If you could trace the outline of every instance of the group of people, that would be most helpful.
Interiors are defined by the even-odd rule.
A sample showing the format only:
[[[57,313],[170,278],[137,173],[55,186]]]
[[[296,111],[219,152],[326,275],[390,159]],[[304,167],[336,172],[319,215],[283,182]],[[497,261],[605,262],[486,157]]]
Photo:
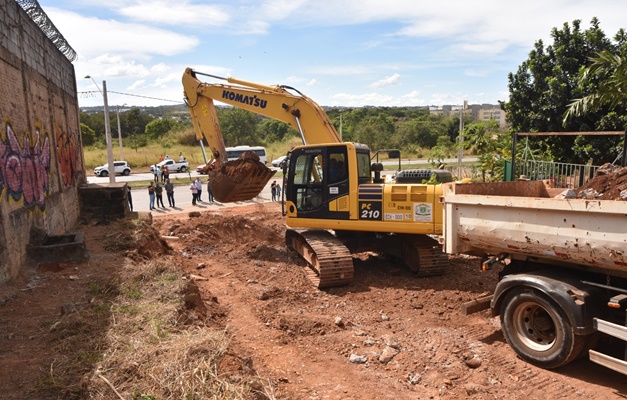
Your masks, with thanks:
[[[271,189],[272,201],[277,201],[281,199],[281,186],[276,181],[273,181],[271,185]]]
[[[164,188],[166,193],[168,202],[170,207],[175,207],[174,192],[174,186],[168,178],[165,183],[162,187],[159,181],[154,184],[151,181],[148,187],[149,201],[150,211],[160,207],[164,209],[166,208],[163,201],[163,194]],[[131,212],[132,210],[132,203],[131,205]]]
[[[150,183],[148,187],[149,199],[149,207],[151,211],[159,208],[166,209],[163,199],[163,192],[165,190],[169,207],[175,208],[174,190],[174,186],[170,179],[166,178],[162,186],[161,181],[155,178],[155,181]],[[192,204],[196,205],[203,202],[201,198],[203,190],[203,182],[197,177],[189,186],[192,196]],[[272,181],[271,187],[272,201],[279,201],[281,197],[281,187],[276,181]],[[215,204],[214,196],[211,187],[211,181],[208,179],[206,180],[207,188],[208,204]],[[127,197],[129,202],[130,210],[133,211],[133,206],[131,192],[131,187],[127,185]]]
[[[192,204],[195,205],[199,202],[202,203],[201,196],[202,192],[203,184],[200,179],[201,178],[196,178],[190,185],[189,187],[192,194]],[[208,202],[212,204],[215,203],[213,193],[211,187],[210,181],[208,178],[207,183]]]
[[[156,165],[153,166],[154,182],[157,183],[165,183],[168,179],[169,181],[169,176],[170,172],[168,166],[165,166],[159,167]]]

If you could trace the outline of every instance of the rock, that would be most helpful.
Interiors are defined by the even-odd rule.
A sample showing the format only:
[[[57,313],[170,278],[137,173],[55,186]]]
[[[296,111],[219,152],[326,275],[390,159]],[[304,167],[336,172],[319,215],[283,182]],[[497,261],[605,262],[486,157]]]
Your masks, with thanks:
[[[379,357],[379,361],[382,363],[389,363],[399,352],[400,351],[396,349],[388,346],[387,345]]]
[[[49,329],[51,332],[56,330],[59,326],[61,322],[62,321],[58,321],[54,323]]]
[[[196,268],[197,269],[201,269],[206,268],[206,264],[204,263],[199,263]]]
[[[64,304],[61,309],[61,314],[64,315],[76,312],[77,311],[77,307],[73,304],[71,303],[67,303],[69,304]]]
[[[341,316],[337,316],[334,321],[335,325],[336,325],[341,328],[345,328],[345,325],[343,320]]]
[[[385,314],[381,314],[381,320],[384,321],[389,321],[390,319],[390,317]]]
[[[579,192],[578,198],[583,199],[593,200],[599,197],[599,193],[594,189],[590,188],[583,190]]]
[[[470,368],[475,369],[481,366],[482,364],[482,359],[479,358],[475,356],[476,357],[474,357],[467,359],[464,360],[465,364]]]
[[[362,364],[367,362],[367,357],[354,354],[351,354],[349,358],[349,362],[351,363]]]
[[[620,195],[621,200],[627,200],[627,189],[621,191],[619,197]]]
[[[388,334],[386,334],[381,337],[381,339],[386,346],[393,348],[397,350],[400,350],[400,346],[396,337],[393,336]]]
[[[555,196],[555,198],[562,199],[573,199],[577,198],[577,195],[575,191],[571,189],[568,189]]]
[[[422,377],[421,375],[417,373],[413,374],[410,373],[408,376],[408,382],[413,385],[417,385],[418,384],[422,381]]]
[[[485,387],[481,385],[474,383],[471,382],[464,385],[464,388],[466,392],[469,396],[472,396],[482,392],[485,391]]]

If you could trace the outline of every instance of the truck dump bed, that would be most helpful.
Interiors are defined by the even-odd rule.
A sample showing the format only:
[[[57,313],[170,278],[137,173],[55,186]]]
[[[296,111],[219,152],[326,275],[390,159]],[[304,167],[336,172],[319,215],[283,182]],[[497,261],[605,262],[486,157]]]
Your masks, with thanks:
[[[545,263],[587,269],[627,278],[627,202],[606,200],[558,199],[550,197],[542,182],[529,181],[476,184],[443,184],[444,222],[443,228],[445,249],[448,254],[495,255],[508,252],[513,259],[529,259]]]

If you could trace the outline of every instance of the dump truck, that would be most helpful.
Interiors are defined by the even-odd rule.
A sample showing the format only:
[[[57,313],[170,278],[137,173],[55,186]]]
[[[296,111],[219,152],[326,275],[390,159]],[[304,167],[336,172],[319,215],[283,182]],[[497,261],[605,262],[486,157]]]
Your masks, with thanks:
[[[627,375],[627,326],[627,203],[620,201],[555,198],[556,190],[547,189],[542,182],[521,181],[477,184],[445,184],[443,188],[443,235],[441,240],[447,253],[480,256],[482,270],[500,267],[499,281],[492,295],[463,304],[461,312],[468,314],[490,308],[493,316],[500,316],[502,330],[508,343],[523,360],[547,369],[557,368],[587,354],[592,361]]]

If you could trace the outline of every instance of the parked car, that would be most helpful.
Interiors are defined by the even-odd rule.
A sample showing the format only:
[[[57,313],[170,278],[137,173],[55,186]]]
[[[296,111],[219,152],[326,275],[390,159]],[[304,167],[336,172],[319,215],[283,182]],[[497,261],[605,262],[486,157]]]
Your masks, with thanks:
[[[187,160],[181,161],[176,161],[172,159],[166,159],[156,164],[156,167],[161,168],[167,166],[170,172],[186,172],[189,168],[189,163]],[[154,172],[155,164],[150,167],[151,172]]]
[[[271,162],[272,166],[279,168],[282,168],[288,156],[284,155],[282,156],[281,156]]]
[[[121,175],[128,176],[131,172],[131,168],[126,161],[114,161],[114,169],[116,175]],[[101,166],[94,168],[94,174],[101,177],[107,177],[109,174],[108,164],[106,164]]]

